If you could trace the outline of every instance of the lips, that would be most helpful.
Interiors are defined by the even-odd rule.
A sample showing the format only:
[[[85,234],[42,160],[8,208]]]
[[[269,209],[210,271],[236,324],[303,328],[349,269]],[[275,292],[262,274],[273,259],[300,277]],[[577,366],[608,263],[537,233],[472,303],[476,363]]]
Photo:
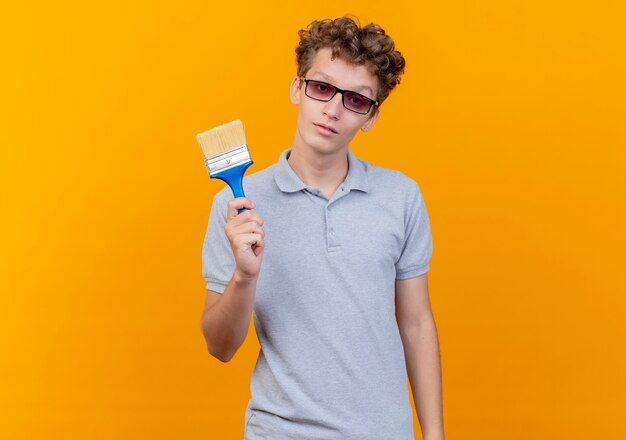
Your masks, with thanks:
[[[316,124],[314,123],[315,126],[323,128],[335,134],[339,133],[333,128],[329,126],[322,124]]]

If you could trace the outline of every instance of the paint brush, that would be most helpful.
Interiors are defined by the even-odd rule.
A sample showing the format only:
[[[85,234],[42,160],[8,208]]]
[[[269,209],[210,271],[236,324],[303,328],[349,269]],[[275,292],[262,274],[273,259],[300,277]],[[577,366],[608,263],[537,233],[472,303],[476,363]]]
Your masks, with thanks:
[[[243,189],[243,176],[248,167],[253,164],[247,147],[243,125],[240,120],[236,120],[198,134],[196,138],[205,156],[205,163],[210,177],[222,180],[230,186],[235,198],[245,197]],[[238,209],[238,214],[246,210],[246,208]]]

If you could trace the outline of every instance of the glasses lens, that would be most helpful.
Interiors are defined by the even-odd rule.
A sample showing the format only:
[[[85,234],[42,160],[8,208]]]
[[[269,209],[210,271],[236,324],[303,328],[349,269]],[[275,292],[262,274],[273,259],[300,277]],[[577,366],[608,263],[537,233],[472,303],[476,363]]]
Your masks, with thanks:
[[[312,98],[321,100],[326,101],[330,100],[334,95],[336,89],[332,86],[328,84],[322,82],[312,81],[308,81],[306,89],[307,94]]]
[[[366,97],[360,94],[353,92],[344,92],[344,105],[349,109],[355,112],[364,114],[368,112],[368,111],[371,106],[371,101]]]

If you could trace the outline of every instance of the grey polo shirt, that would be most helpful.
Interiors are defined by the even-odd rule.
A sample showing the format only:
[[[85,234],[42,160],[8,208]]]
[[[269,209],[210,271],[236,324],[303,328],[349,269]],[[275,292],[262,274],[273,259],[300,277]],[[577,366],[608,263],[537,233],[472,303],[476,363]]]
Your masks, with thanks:
[[[246,196],[256,203],[256,210],[264,220],[265,248],[254,304],[254,324],[261,348],[251,379],[251,396],[245,412],[245,440],[321,440],[325,439],[358,440],[413,440],[414,434],[404,352],[395,316],[395,280],[420,276],[428,271],[432,250],[430,222],[421,192],[416,182],[400,172],[376,166],[358,158],[348,150],[349,169],[347,177],[329,201],[318,188],[308,186],[301,181],[287,162],[290,148],[281,153],[278,163],[243,178]],[[226,185],[214,198],[203,248],[202,270],[209,289],[222,294],[234,272],[234,256],[224,231],[227,203],[234,196]]]

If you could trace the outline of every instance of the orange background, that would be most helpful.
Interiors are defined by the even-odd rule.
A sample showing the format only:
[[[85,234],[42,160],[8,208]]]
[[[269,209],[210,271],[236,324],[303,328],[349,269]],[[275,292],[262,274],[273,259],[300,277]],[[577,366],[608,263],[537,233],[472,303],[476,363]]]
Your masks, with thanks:
[[[348,1],[222,3],[202,1],[152,2],[16,2],[4,5],[0,20],[2,51],[0,137],[1,142],[2,264],[0,307],[0,437],[13,439],[130,438],[241,439],[250,378],[259,348],[252,324],[246,341],[231,363],[223,364],[207,354],[199,323],[206,289],[201,274],[201,248],[213,196],[225,183],[209,179],[195,134],[228,121],[242,119],[254,162],[250,174],[274,163],[293,139],[296,109],[288,100],[288,86],[295,73],[296,31],[317,18],[356,14],[364,25],[374,20],[385,28],[407,59],[406,75],[382,107],[382,117],[370,133],[358,135],[351,147],[358,156],[377,165],[400,170],[420,183],[431,219],[434,247],[430,276],[430,294],[440,338],[443,373],[444,420],[448,439],[625,439],[626,362],[624,357],[626,289],[623,272],[626,246],[626,92],[626,7],[619,1],[526,1],[388,2]]]

